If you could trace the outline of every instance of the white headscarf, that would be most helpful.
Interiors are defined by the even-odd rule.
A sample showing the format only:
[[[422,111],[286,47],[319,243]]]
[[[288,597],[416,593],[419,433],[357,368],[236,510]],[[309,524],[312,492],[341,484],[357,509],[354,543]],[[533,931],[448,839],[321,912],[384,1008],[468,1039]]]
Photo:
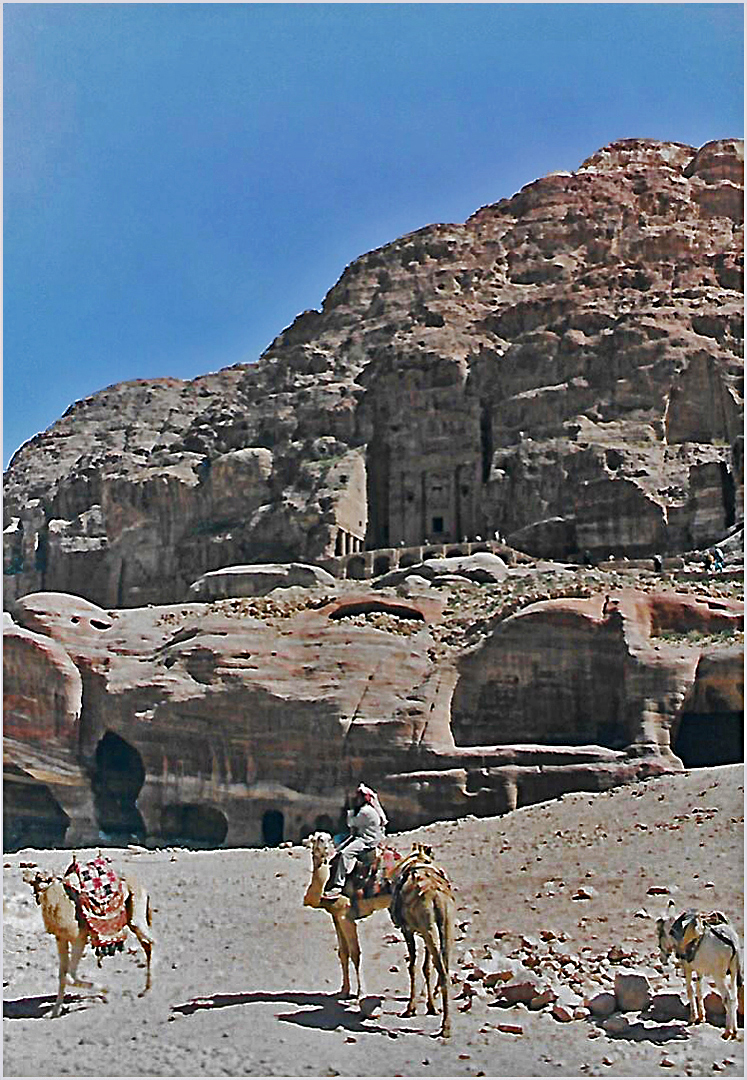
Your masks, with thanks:
[[[388,820],[384,812],[376,792],[365,784],[360,783],[357,790],[361,793],[367,804],[371,805],[378,814],[382,827],[386,827]]]

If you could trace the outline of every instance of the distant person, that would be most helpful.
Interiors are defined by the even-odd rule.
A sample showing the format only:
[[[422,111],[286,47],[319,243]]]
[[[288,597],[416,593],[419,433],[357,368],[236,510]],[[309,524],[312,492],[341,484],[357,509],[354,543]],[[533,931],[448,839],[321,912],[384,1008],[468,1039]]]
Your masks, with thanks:
[[[704,567],[706,571],[712,571],[714,564],[714,556],[711,550],[707,550],[704,555],[703,560]]]
[[[713,552],[714,568],[715,571],[722,571],[724,568],[724,564],[723,553],[719,547],[715,547]]]
[[[659,554],[655,554],[653,557],[653,562],[654,572],[661,573],[663,569],[663,560]]]
[[[347,822],[349,833],[338,846],[334,867],[327,887],[323,895],[323,899],[332,900],[339,898],[348,876],[354,868],[358,858],[362,853],[375,848],[384,839],[387,819],[376,792],[372,789],[361,783],[356,790],[352,807],[347,812]]]

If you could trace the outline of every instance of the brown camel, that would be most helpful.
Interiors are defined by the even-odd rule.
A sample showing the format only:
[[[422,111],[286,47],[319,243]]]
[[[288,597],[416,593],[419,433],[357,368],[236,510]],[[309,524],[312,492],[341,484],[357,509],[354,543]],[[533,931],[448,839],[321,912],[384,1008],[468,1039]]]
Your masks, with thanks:
[[[442,1000],[442,1025],[438,1037],[449,1037],[451,1033],[449,1006],[450,974],[449,969],[451,948],[453,944],[456,904],[448,878],[444,870],[435,864],[430,846],[414,843],[412,852],[399,863],[393,875],[393,891],[390,912],[394,924],[402,931],[408,950],[408,968],[410,979],[410,997],[403,1016],[412,1016],[416,1013],[415,996],[416,933],[423,939],[425,950],[423,970],[425,980],[428,1014],[435,1014],[436,1010],[431,987],[431,962],[437,973]]]
[[[40,906],[45,929],[55,937],[59,956],[59,976],[57,997],[50,1014],[52,1018],[59,1016],[63,1003],[67,979],[73,986],[96,990],[105,997],[107,990],[77,976],[77,968],[91,934],[74,900],[66,889],[61,876],[38,868],[24,870],[23,879],[33,890],[36,901]],[[124,888],[127,925],[137,937],[145,953],[147,965],[146,984],[139,997],[151,988],[151,960],[154,941],[150,929],[152,912],[148,893],[133,877],[123,876],[121,880]]]
[[[388,908],[391,897],[390,888],[375,897],[368,899],[358,897],[353,904],[353,890],[349,880],[342,894],[337,900],[324,899],[322,895],[330,873],[330,862],[335,850],[329,833],[317,832],[308,837],[303,843],[311,849],[312,861],[312,878],[304,897],[304,905],[323,909],[332,916],[338,943],[338,953],[342,970],[342,982],[340,997],[351,997],[351,989],[348,962],[352,961],[355,972],[357,989],[355,997],[361,997],[360,946],[356,924],[357,920],[367,917],[376,911]]]

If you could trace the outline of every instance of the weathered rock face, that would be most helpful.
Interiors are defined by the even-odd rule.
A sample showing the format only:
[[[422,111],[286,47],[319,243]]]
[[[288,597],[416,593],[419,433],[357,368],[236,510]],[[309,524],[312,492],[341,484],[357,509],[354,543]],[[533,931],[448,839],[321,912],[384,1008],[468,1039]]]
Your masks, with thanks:
[[[60,421],[19,449],[5,478],[6,593],[12,598],[37,590],[68,590],[109,608],[178,601],[206,571],[249,562],[315,561],[356,551],[503,534],[513,545],[536,555],[672,553],[717,541],[742,513],[742,142],[722,139],[700,148],[631,138],[611,145],[588,158],[575,173],[552,174],[475,213],[465,224],[429,226],[356,259],[326,296],[320,311],[305,312],[275,340],[255,366],[238,366],[188,382],[166,379],[119,384],[74,405]]]
[[[623,591],[608,598],[548,600],[484,628],[479,645],[470,651],[439,649],[436,637],[448,610],[442,597],[409,598],[347,586],[333,599],[319,590],[281,589],[265,597],[108,611],[74,596],[50,593],[29,595],[15,603],[5,630],[5,844],[11,848],[31,843],[83,844],[134,837],[164,842],[255,844],[298,838],[315,828],[337,829],[345,795],[362,778],[379,788],[394,829],[467,814],[491,815],[574,790],[598,790],[661,770],[677,769],[681,725],[688,727],[683,745],[706,747],[718,736],[733,761],[738,753],[727,726],[743,703],[742,648],[713,646],[714,635],[727,630],[733,643],[743,605],[733,601],[699,600],[682,594]]]

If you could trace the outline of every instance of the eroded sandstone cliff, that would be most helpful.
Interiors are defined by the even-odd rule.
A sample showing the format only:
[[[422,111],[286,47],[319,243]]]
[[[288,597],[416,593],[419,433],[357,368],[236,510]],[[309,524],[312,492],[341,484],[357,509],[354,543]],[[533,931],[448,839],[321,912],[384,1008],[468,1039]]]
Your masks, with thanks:
[[[360,257],[348,267],[317,310],[305,312],[277,337],[256,364],[231,368],[193,380],[157,379],[114,385],[71,407],[62,419],[18,450],[5,478],[5,586],[9,599],[40,590],[68,591],[110,608],[181,601],[196,578],[219,567],[257,562],[313,562],[373,549],[502,534],[519,549],[544,556],[673,553],[715,542],[743,515],[741,434],[743,307],[743,144],[723,139],[700,148],[629,138],[594,153],[575,172],[550,174],[459,224],[434,224]]]
[[[204,845],[277,843],[319,829],[338,830],[344,800],[361,778],[379,788],[394,829],[470,814],[493,815],[575,790],[598,791],[632,779],[693,765],[740,760],[743,695],[742,602],[648,584],[625,588],[596,572],[558,571],[530,582],[521,566],[494,583],[468,580],[431,588],[423,578],[419,596],[344,583],[331,590],[279,589],[262,596],[107,611],[79,597],[55,593],[31,594],[14,603],[4,640],[5,750],[5,846],[140,841]]]

